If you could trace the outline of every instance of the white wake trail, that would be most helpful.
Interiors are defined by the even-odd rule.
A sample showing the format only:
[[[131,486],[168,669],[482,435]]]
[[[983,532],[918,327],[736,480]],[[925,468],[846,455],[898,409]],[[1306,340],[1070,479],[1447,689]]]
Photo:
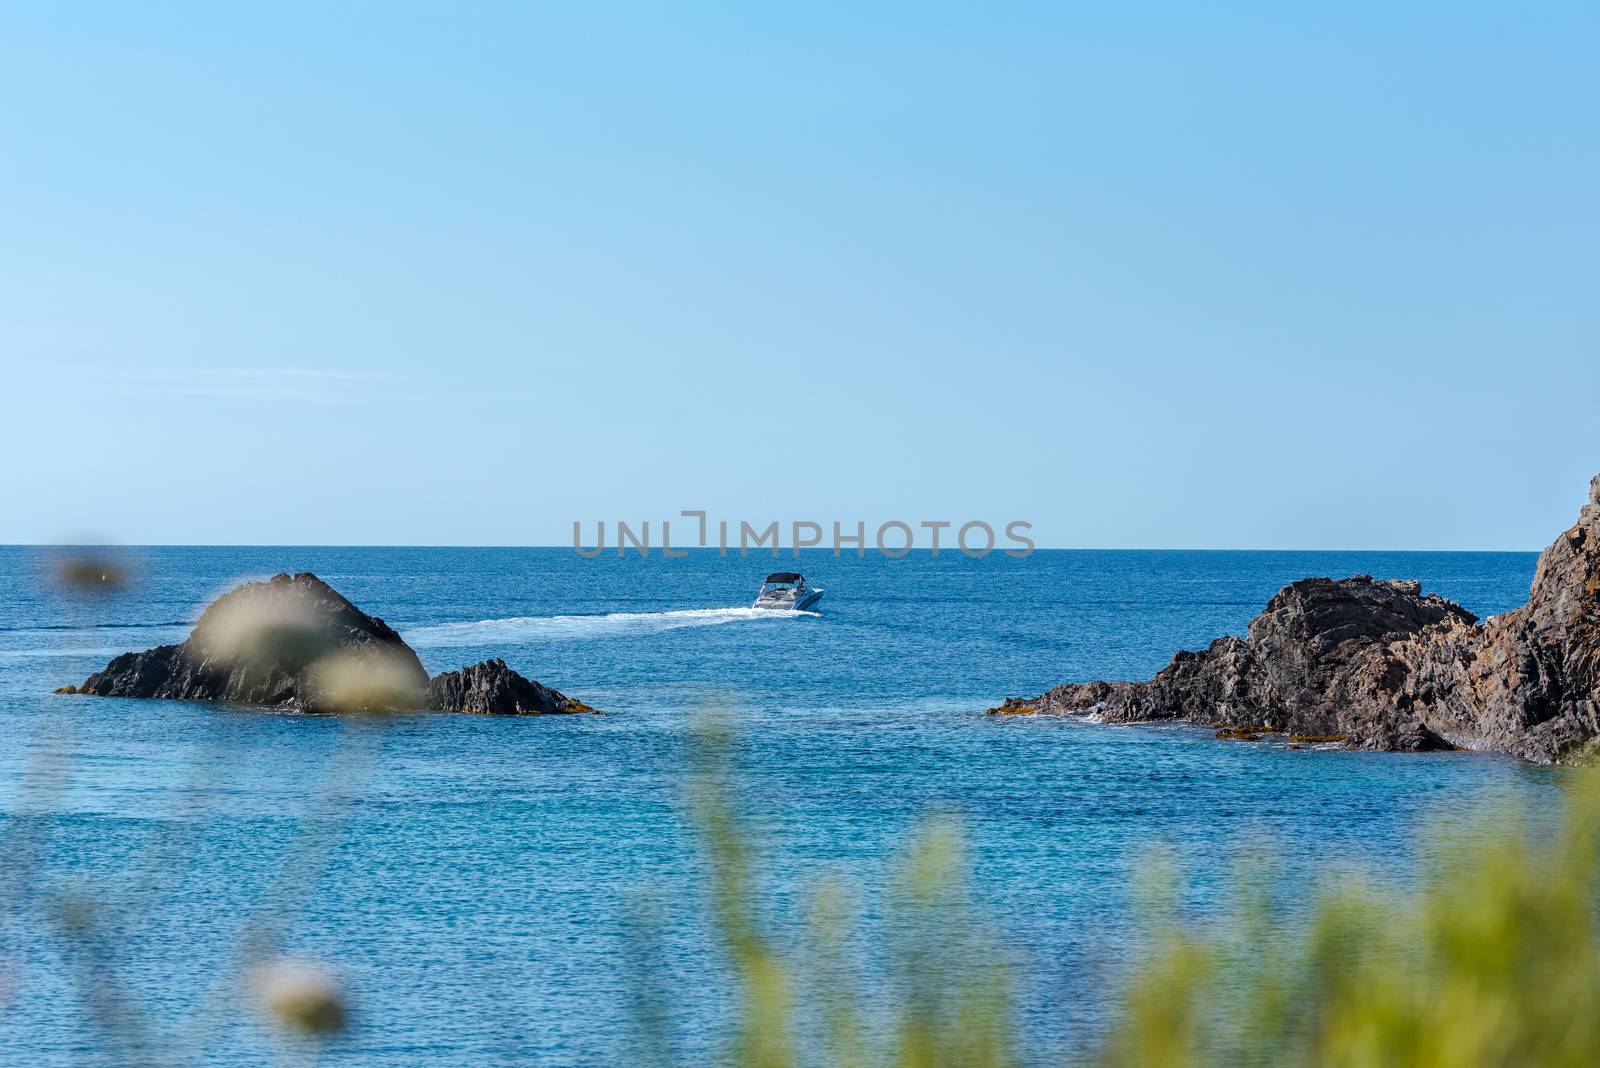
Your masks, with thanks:
[[[544,617],[519,617],[441,624],[410,629],[402,635],[411,646],[428,648],[602,638],[647,634],[688,627],[712,626],[738,622],[775,622],[818,617],[818,613],[757,609],[745,607],[679,610],[645,613],[612,613],[604,615],[563,615]]]

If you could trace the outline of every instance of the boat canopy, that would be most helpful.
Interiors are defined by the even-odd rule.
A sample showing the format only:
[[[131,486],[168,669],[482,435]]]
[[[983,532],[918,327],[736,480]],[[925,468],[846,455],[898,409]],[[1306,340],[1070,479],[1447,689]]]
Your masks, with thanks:
[[[792,572],[776,572],[768,575],[764,581],[768,583],[794,583],[802,580],[803,576],[798,573]]]

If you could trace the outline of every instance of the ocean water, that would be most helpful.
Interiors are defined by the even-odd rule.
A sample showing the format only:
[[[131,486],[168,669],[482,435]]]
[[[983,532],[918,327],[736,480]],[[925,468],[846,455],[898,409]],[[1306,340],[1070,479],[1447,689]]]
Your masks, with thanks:
[[[653,959],[686,1060],[698,1063],[723,1040],[727,967],[704,925],[705,871],[684,792],[707,714],[732,724],[740,810],[758,854],[763,918],[782,945],[796,946],[817,877],[836,872],[855,890],[861,918],[855,945],[869,997],[882,993],[882,892],[907,836],[931,816],[953,816],[964,830],[976,901],[1015,969],[1028,1055],[1041,1062],[1093,1044],[1133,950],[1130,880],[1155,849],[1170,851],[1190,875],[1185,900],[1197,922],[1225,904],[1227,878],[1241,857],[1269,850],[1292,893],[1320,866],[1358,866],[1400,884],[1418,877],[1428,826],[1494,798],[1548,799],[1559,773],[1489,756],[1328,752],[1220,742],[1197,728],[1108,726],[983,716],[984,707],[1070,679],[1148,676],[1177,652],[1241,630],[1280,585],[1307,575],[1409,577],[1486,615],[1524,600],[1534,554],[1039,552],[1028,558],[806,556],[797,566],[827,591],[818,613],[778,618],[746,609],[770,559],[584,559],[560,549],[155,548],[129,551],[133,583],[113,597],[70,599],[51,587],[47,553],[0,547],[0,1065],[135,1064],[205,1041],[204,1065],[267,1065],[289,1052],[240,1005],[234,970],[241,936],[275,916],[286,951],[331,963],[351,995],[354,1025],[330,1059],[346,1065],[629,1064],[635,974]],[[312,570],[403,633],[432,672],[494,656],[607,712],[592,718],[405,717],[376,732],[342,720],[197,705],[52,696],[120,652],[181,639],[206,602],[233,583],[282,571]],[[93,1022],[108,1003],[137,1025],[110,1029]],[[95,937],[69,934],[70,919],[88,914]],[[639,917],[650,917],[651,950],[641,950]]]

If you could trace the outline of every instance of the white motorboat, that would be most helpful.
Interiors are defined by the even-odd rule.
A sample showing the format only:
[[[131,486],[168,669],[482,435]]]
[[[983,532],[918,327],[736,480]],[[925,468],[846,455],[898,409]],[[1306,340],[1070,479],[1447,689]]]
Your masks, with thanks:
[[[776,572],[767,576],[752,607],[758,609],[804,611],[812,609],[822,597],[825,591],[821,589],[810,587],[802,575],[794,572]]]

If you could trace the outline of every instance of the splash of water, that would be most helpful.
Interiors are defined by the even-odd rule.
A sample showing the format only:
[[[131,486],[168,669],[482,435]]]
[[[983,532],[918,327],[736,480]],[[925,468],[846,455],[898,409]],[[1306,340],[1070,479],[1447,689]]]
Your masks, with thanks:
[[[519,617],[439,624],[406,630],[402,636],[415,648],[430,648],[617,637],[654,633],[680,628],[711,626],[742,622],[774,622],[818,617],[819,613],[729,607],[638,613],[611,613],[603,615],[562,615],[543,617]]]

